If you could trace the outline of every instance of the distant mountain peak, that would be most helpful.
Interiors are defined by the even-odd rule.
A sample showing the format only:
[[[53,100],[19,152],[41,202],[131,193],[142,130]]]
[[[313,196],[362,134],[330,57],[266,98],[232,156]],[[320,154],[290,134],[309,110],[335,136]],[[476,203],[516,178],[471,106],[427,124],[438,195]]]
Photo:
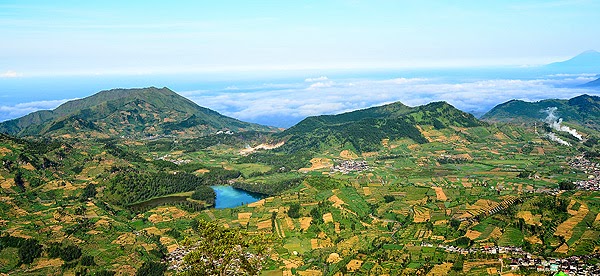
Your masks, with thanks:
[[[557,69],[561,68],[570,69],[578,68],[583,69],[595,69],[600,70],[600,52],[593,50],[587,50],[567,60],[559,62],[555,62],[547,65],[548,67]]]
[[[587,50],[579,54],[578,56],[583,55],[589,55],[600,54],[600,52],[596,51],[597,50],[589,49],[591,50]]]

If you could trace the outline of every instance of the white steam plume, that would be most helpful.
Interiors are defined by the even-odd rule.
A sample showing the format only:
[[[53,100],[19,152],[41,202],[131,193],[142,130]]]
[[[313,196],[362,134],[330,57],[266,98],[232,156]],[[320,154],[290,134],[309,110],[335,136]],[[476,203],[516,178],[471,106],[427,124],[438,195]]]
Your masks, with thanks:
[[[558,137],[556,134],[552,133],[546,133],[545,136],[552,141],[556,142],[562,145],[569,146],[571,146],[571,144],[564,140]]]
[[[557,109],[557,107],[549,107],[542,112],[547,112],[548,116],[545,118],[544,122],[545,122],[552,128],[558,131],[561,131],[566,132],[570,134],[574,137],[581,141],[583,139],[582,135],[577,132],[576,130],[571,128],[567,126],[563,126],[562,123],[562,118],[558,118],[554,113]],[[550,138],[553,140],[555,139]]]

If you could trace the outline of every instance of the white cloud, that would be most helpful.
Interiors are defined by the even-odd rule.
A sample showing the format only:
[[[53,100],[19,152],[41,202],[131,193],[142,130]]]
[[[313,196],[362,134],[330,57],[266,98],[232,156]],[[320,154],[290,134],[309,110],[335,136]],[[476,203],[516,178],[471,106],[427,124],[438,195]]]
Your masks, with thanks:
[[[36,101],[16,104],[14,105],[0,105],[0,121],[2,121],[23,116],[36,111],[53,109],[57,107],[63,103],[75,99],[62,99],[60,100]]]
[[[181,92],[185,95],[189,95],[190,99],[201,105],[242,120],[287,127],[309,115],[334,114],[399,101],[411,106],[426,104],[433,101],[445,101],[464,111],[482,113],[487,111],[496,105],[512,99],[531,101],[552,98],[570,98],[585,93],[598,95],[598,91],[588,89],[564,87],[573,83],[582,83],[575,75],[562,79],[540,79],[526,80],[502,79],[455,83],[447,83],[432,79],[414,78],[398,78],[382,80],[349,80],[323,81],[302,85],[290,84],[284,88],[276,89],[267,86],[262,90],[234,93],[223,91],[196,93]]]
[[[328,77],[324,76],[319,76],[321,77],[311,78],[307,78],[306,77],[305,82],[314,82],[325,81],[329,80]]]
[[[0,78],[13,78],[20,77],[23,75],[21,74],[11,70],[9,70],[5,72],[0,74]]]
[[[326,81],[328,82],[316,82],[311,84],[308,88],[308,89],[315,90],[313,89],[325,88],[332,87],[335,83],[331,81]]]

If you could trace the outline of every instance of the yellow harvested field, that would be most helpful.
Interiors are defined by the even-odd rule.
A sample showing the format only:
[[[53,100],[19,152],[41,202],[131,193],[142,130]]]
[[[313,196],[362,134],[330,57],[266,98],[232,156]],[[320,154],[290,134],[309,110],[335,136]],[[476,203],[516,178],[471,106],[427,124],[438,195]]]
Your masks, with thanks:
[[[251,213],[238,213],[238,219],[239,223],[245,226],[246,225],[247,225],[253,213],[249,212]]]
[[[265,200],[263,199],[249,204],[246,206],[254,208],[264,206]]]
[[[419,208],[414,208],[415,213],[414,214],[414,221],[415,223],[426,222],[430,220],[430,211],[429,209]]]
[[[148,220],[153,223],[155,223],[162,222],[163,220],[162,216],[157,214],[153,214],[149,216]]]
[[[331,253],[328,257],[326,261],[328,263],[336,263],[342,260],[342,259],[338,253]]]
[[[341,231],[340,227],[340,223],[339,222],[335,222],[334,225],[334,229],[335,233],[340,233]]]
[[[299,220],[301,229],[303,230],[307,230],[310,226],[312,219],[312,217],[301,217]]]
[[[333,222],[334,222],[333,218],[332,213],[327,213],[322,215],[324,223]]]
[[[11,178],[9,179],[0,180],[1,181],[0,186],[1,187],[4,189],[9,189],[13,186],[15,185],[14,181],[15,180]]]
[[[154,227],[149,227],[142,230],[147,232],[146,233],[150,234],[151,235],[158,235],[158,236],[162,235],[162,231],[156,227],[152,226]]]
[[[503,233],[499,227],[495,227],[488,237],[488,239],[492,239],[492,238],[497,240],[498,239],[502,236]]]
[[[569,240],[571,237],[573,233],[573,228],[583,220],[588,213],[589,211],[587,205],[583,204],[582,203],[577,212],[577,214],[571,217],[557,227],[556,232],[553,234],[556,236],[560,236],[564,237],[565,240]]]
[[[7,148],[2,147],[1,149],[0,147],[0,155],[3,156],[9,153],[13,153],[11,152],[13,151]]]
[[[319,239],[311,239],[311,247],[313,250],[316,249],[324,248],[333,246],[332,242],[328,239],[327,240]]]
[[[264,229],[271,229],[272,225],[270,218],[269,220],[261,221],[257,223],[257,226],[259,230]]]
[[[295,229],[295,226],[293,221],[290,217],[286,216],[285,219],[286,224],[288,228],[288,229],[293,230]]]
[[[470,238],[468,239],[474,240],[478,238],[482,233],[478,231],[474,230],[468,230],[466,234],[465,233],[465,237]]]
[[[195,171],[195,173],[200,174],[204,174],[210,172],[210,170],[206,169],[199,169]]]
[[[525,222],[527,224],[532,225],[536,225],[541,226],[541,221],[540,223],[541,217],[541,215],[535,215],[535,216],[529,211],[521,211],[517,213],[517,218],[522,218]]]
[[[468,179],[465,178],[461,180],[461,185],[462,183],[463,187],[468,188],[472,188],[472,183],[469,182]]]
[[[563,243],[560,247],[555,250],[555,252],[565,254],[568,252],[569,248],[569,246],[565,243]]]
[[[344,150],[340,152],[340,157],[346,159],[354,159],[358,158],[358,155],[355,153],[349,150]]]
[[[530,236],[528,237],[523,238],[532,244],[543,244],[542,240],[536,236]]]
[[[372,194],[370,188],[371,187],[363,187],[363,191],[365,196],[368,196]]]
[[[310,160],[311,166],[312,167],[306,168],[302,168],[297,171],[301,172],[306,172],[327,168],[329,168],[333,166],[331,159],[327,158],[314,158]]]
[[[33,271],[44,268],[49,267],[59,267],[63,265],[64,263],[64,261],[62,259],[58,258],[51,259],[45,258],[40,258],[37,262],[37,263],[33,269],[30,269]]]
[[[430,276],[436,276],[447,275],[452,267],[453,264],[451,263],[441,263],[443,264],[436,265],[431,269],[427,275]]]
[[[336,196],[338,195],[333,195],[327,199],[334,204],[331,206],[338,208],[339,208],[346,203],[338,197]]]
[[[298,275],[303,276],[321,276],[322,274],[322,272],[317,270],[307,270],[303,271],[297,271]]]
[[[133,244],[135,243],[135,235],[132,233],[125,233],[121,235],[111,243],[116,244],[122,245]]]
[[[362,265],[363,261],[362,260],[352,259],[346,266],[346,270],[347,268],[348,272],[353,272],[359,270]]]
[[[436,194],[437,200],[444,201],[448,200],[448,199],[443,190],[441,187],[432,187]]]

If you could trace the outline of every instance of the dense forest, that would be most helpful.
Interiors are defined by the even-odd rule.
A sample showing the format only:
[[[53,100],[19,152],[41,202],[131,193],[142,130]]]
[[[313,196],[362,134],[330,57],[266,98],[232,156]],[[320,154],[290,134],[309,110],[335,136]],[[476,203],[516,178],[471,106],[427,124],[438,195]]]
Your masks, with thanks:
[[[106,200],[115,204],[126,205],[165,195],[196,190],[200,186],[206,186],[224,184],[230,179],[234,179],[240,176],[240,171],[231,171],[220,168],[211,168],[210,172],[200,176],[184,172],[176,172],[172,173],[158,172],[120,171],[107,182],[104,194]]]

